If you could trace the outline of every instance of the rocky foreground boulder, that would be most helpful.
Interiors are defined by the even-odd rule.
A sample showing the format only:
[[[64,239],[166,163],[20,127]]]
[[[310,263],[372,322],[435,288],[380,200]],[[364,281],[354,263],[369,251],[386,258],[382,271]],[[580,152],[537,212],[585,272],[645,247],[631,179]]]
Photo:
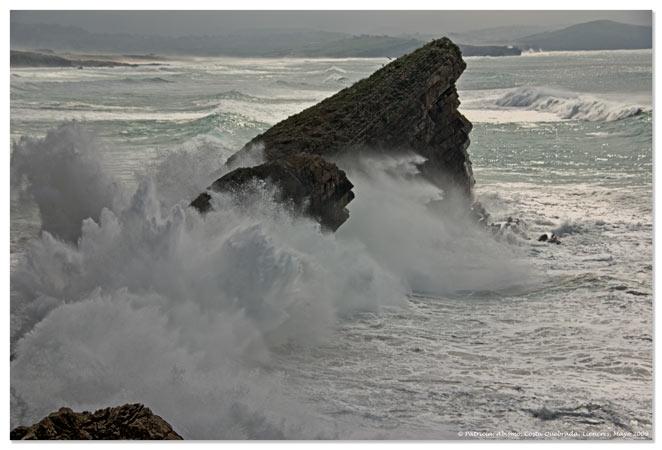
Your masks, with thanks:
[[[126,404],[121,406],[97,410],[93,413],[86,411],[79,413],[67,408],[61,408],[32,426],[20,426],[12,430],[10,434],[10,440],[182,440],[181,436],[175,432],[169,424],[159,416],[153,414],[150,409],[140,404]]]
[[[228,165],[232,167],[257,156],[254,152],[262,152],[265,164],[250,169],[238,168],[216,181],[209,189],[225,189],[230,182],[236,191],[243,182],[255,178],[270,179],[283,189],[283,197],[301,205],[308,199],[313,207],[307,212],[318,220],[332,217],[330,229],[336,229],[349,215],[340,212],[353,196],[348,194],[347,187],[351,185],[343,174],[337,173],[332,176],[309,177],[301,183],[306,189],[290,189],[289,181],[302,171],[290,172],[293,177],[281,175],[285,167],[306,164],[300,154],[317,155],[309,162],[322,166],[322,159],[334,160],[371,153],[405,154],[413,152],[426,158],[420,167],[422,173],[436,185],[443,189],[447,197],[458,197],[470,208],[473,198],[474,179],[467,151],[472,124],[457,110],[460,104],[455,83],[466,67],[459,48],[446,37],[434,41],[390,63],[366,78],[311,107],[278,123],[262,134],[256,137],[228,160]],[[202,212],[209,206],[208,194],[203,194],[192,203]],[[325,192],[315,198],[308,194]],[[324,187],[314,187],[321,182]]]

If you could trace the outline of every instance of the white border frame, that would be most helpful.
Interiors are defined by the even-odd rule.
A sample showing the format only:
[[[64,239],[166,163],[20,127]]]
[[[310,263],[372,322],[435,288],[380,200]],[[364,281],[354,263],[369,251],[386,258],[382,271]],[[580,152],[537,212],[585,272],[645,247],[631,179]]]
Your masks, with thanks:
[[[657,78],[655,67],[655,51],[660,43],[655,28],[655,1],[631,0],[620,2],[609,0],[557,0],[534,8],[530,1],[518,0],[507,0],[496,3],[476,0],[449,3],[421,0],[396,1],[392,0],[323,0],[313,4],[308,0],[282,0],[278,1],[256,0],[243,0],[239,2],[204,0],[117,0],[93,5],[89,1],[77,0],[8,0],[3,22],[7,27],[1,37],[4,59],[4,70],[2,74],[5,88],[2,92],[0,104],[5,105],[3,112],[4,120],[0,141],[10,145],[10,102],[9,89],[10,81],[9,58],[9,13],[10,9],[21,10],[150,10],[332,10],[497,10],[533,10],[653,10],[654,49],[653,56],[653,82],[654,109],[653,162],[657,161],[659,155],[655,143],[660,127],[656,120]],[[6,329],[0,358],[6,362],[2,367],[0,423],[0,442],[9,442],[9,307],[9,277],[10,273],[9,250],[10,217],[9,166],[10,151],[8,147],[2,162],[2,207],[5,212],[0,223],[5,236],[0,242],[0,250],[4,255],[4,263],[0,269],[1,286],[7,300],[1,312]],[[485,445],[512,445],[517,443],[512,441],[492,442],[463,441],[459,442],[447,441],[424,442],[420,441],[286,441],[282,442],[268,442],[272,446],[283,448],[293,445],[322,447],[341,445],[348,448],[382,445],[387,445],[392,448],[407,448],[411,445],[423,446],[440,445],[444,447],[470,449]],[[652,445],[652,440],[647,444],[639,442],[574,442],[544,441],[541,445],[552,446],[560,445],[581,446],[585,449],[594,449],[606,445]],[[259,441],[210,441],[228,447],[253,447],[267,444]],[[95,448],[120,445],[124,448],[137,448],[147,443],[119,443],[97,442],[82,444]],[[654,261],[660,260],[660,248],[655,244],[658,240],[660,229],[657,219],[657,209],[654,205]],[[657,183],[657,171],[654,164],[653,200],[660,198],[661,184]],[[655,370],[659,347],[654,341],[655,354],[653,360],[655,388],[660,374]],[[656,395],[653,408],[655,436],[659,427],[656,420],[657,400]],[[72,444],[50,442],[31,445],[47,445],[52,448]],[[658,286],[661,276],[654,265],[654,288]],[[205,441],[188,441],[178,445],[192,446]],[[168,443],[150,443],[149,445],[172,445]],[[657,309],[654,304],[654,315],[657,320]],[[529,440],[522,445],[532,444]]]

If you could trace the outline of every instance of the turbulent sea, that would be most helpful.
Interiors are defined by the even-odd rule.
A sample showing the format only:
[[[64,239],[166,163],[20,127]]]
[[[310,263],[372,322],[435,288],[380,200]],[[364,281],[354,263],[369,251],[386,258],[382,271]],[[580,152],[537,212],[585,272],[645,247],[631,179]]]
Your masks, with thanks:
[[[268,191],[240,207],[221,195],[216,196],[217,211],[202,219],[185,205],[222,173],[225,159],[258,133],[379,69],[387,59],[191,59],[135,68],[21,69],[11,70],[11,426],[31,423],[62,406],[85,410],[142,401],[187,439],[370,438],[650,438],[652,434],[652,55],[650,51],[530,53],[521,57],[469,58],[459,85],[462,112],[474,123],[470,150],[476,181],[476,194],[495,222],[519,219],[519,227],[492,234],[468,223],[433,214],[425,204],[441,195],[434,188],[412,178],[414,158],[366,160],[345,169],[355,186],[350,219],[333,235],[322,234],[314,222],[290,217],[270,201]],[[561,238],[561,246],[537,242],[538,235],[553,231]]]

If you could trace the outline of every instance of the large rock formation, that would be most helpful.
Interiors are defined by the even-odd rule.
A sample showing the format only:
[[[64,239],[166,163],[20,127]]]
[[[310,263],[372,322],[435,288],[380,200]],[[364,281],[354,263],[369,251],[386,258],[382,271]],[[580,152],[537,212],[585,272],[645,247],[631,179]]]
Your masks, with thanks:
[[[325,176],[312,176],[302,183],[306,189],[291,189],[281,180],[298,178],[288,167],[305,165],[307,160],[301,159],[301,154],[317,155],[331,160],[370,152],[397,154],[414,152],[427,159],[420,166],[422,173],[445,191],[446,196],[460,198],[469,208],[472,200],[473,176],[467,151],[472,124],[458,111],[459,101],[455,83],[466,67],[458,47],[447,38],[434,41],[388,64],[370,76],[305,110],[282,121],[252,140],[228,160],[228,166],[236,166],[257,151],[262,151],[266,164],[250,169],[236,169],[214,183],[210,189],[225,189],[230,183],[235,191],[246,180],[255,178],[270,179],[283,187],[284,197],[300,202],[299,195],[309,196],[313,211],[306,211],[317,218],[332,217],[330,229],[336,229],[348,216],[340,212],[353,196],[348,194],[351,185],[342,174],[333,175],[330,182]],[[209,207],[208,194],[203,194],[192,204],[202,211]],[[323,160],[319,159],[308,160],[321,167]],[[317,182],[325,183],[325,187],[314,187]],[[290,175],[283,177],[282,171],[289,171]],[[322,192],[322,195],[308,195]],[[267,176],[273,170],[273,176]]]
[[[429,159],[424,167],[431,180],[443,188],[458,188],[466,194],[470,193],[474,182],[467,150],[472,125],[457,109],[460,104],[455,83],[466,67],[458,47],[446,37],[432,42],[392,62],[368,77],[313,106],[277,124],[255,138],[229,160],[230,164],[236,158],[262,146],[267,160],[277,160],[289,155],[303,152],[332,157],[372,150],[381,152],[398,153],[411,150]]]
[[[159,416],[153,414],[150,409],[140,404],[127,404],[122,406],[102,409],[92,413],[86,411],[79,413],[75,412],[68,408],[61,408],[32,426],[20,426],[11,431],[10,440],[182,440],[181,436],[175,432],[169,424]]]
[[[236,169],[218,179],[210,186],[209,190],[239,194],[255,186],[255,181],[269,181],[277,187],[276,200],[290,204],[297,212],[316,219],[326,229],[334,231],[350,216],[345,206],[355,197],[351,190],[353,186],[343,171],[334,164],[326,161],[320,156],[301,153],[265,163],[254,167]],[[211,207],[211,195],[206,192],[199,195],[190,205],[202,212],[207,212]]]

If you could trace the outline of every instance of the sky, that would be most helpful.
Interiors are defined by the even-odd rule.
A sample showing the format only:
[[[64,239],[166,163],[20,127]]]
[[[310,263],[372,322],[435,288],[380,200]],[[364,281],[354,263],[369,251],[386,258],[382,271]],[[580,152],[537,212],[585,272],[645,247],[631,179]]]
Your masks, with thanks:
[[[92,32],[109,33],[127,33],[170,36],[223,34],[239,30],[254,29],[306,29],[343,32],[354,34],[421,34],[456,33],[498,27],[523,26],[565,26],[588,21],[605,19],[640,25],[652,25],[651,11],[11,11],[11,22],[42,23],[76,26]]]

